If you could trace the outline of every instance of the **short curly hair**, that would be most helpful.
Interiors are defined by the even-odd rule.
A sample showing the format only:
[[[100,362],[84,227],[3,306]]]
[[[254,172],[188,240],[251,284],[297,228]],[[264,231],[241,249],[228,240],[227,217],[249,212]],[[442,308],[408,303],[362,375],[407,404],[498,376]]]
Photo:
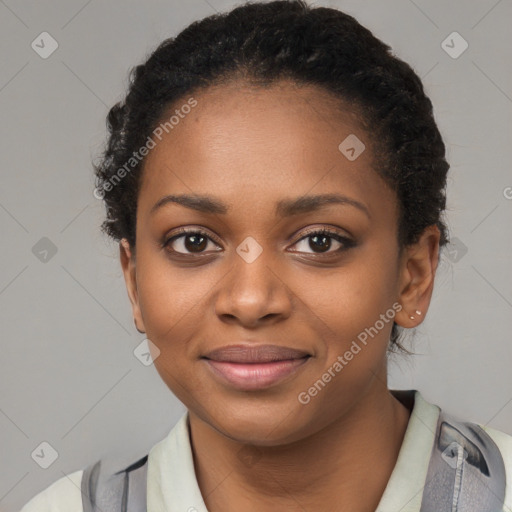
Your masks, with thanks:
[[[309,6],[304,0],[281,0],[266,2],[251,2],[241,5],[226,13],[213,15],[192,23],[175,37],[164,40],[143,63],[130,70],[129,89],[124,99],[113,106],[107,115],[108,140],[99,161],[94,164],[96,179],[95,195],[104,199],[107,216],[102,225],[102,231],[118,242],[124,237],[134,247],[138,194],[144,159],[137,160],[127,172],[126,164],[145,143],[171,105],[197,91],[241,77],[264,87],[285,79],[300,85],[315,85],[356,109],[362,124],[370,135],[379,164],[375,170],[396,193],[399,208],[398,241],[400,249],[417,241],[427,226],[436,225],[440,231],[440,248],[448,242],[447,228],[443,220],[446,201],[446,178],[449,166],[445,158],[445,146],[434,119],[432,103],[425,93],[420,79],[409,65],[393,55],[390,47],[378,39],[354,18],[337,9]],[[411,353],[398,342],[403,329],[394,322],[388,349]]]

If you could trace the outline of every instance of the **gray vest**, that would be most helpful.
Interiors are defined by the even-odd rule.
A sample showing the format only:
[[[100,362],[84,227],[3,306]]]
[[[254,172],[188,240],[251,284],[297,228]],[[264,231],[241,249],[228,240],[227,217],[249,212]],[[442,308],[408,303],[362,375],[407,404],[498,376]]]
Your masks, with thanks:
[[[499,449],[489,435],[478,425],[467,422],[460,422],[441,410],[439,418],[425,484],[420,512],[503,512],[506,485],[504,461]],[[82,480],[83,512],[146,512],[146,487],[148,454],[136,462],[119,470],[115,462],[105,459],[100,460],[84,469]]]

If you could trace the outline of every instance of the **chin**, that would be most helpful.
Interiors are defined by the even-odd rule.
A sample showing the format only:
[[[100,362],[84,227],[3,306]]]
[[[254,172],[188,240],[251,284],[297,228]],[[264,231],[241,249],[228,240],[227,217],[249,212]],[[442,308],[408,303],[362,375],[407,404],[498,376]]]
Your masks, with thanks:
[[[273,407],[269,405],[265,406],[259,405],[240,407],[236,406],[231,410],[224,409],[213,414],[207,414],[207,418],[202,418],[214,429],[228,438],[239,443],[261,446],[276,446],[291,443],[306,437],[313,430],[312,425],[299,409],[294,413],[290,413],[290,407],[279,405]],[[312,423],[315,418],[311,418]]]

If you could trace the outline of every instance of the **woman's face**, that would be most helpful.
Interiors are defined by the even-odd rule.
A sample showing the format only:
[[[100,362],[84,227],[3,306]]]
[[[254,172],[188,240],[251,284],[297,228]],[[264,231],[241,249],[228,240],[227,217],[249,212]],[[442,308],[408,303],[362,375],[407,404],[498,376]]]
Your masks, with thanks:
[[[386,350],[400,296],[402,270],[397,247],[397,208],[395,195],[372,168],[372,142],[350,113],[340,115],[331,99],[313,86],[298,88],[284,82],[263,90],[234,84],[194,95],[197,105],[175,125],[147,155],[138,203],[136,234],[136,259],[124,245],[120,253],[137,324],[160,351],[154,363],[163,380],[188,409],[215,429],[236,440],[270,445],[301,439],[342,417],[375,386],[386,388]],[[211,351],[232,345],[255,347],[270,345],[297,350],[294,354],[276,356],[293,361],[250,363],[238,352],[239,362],[225,362],[236,350],[214,362],[206,357]],[[165,198],[170,195],[188,197],[180,202]],[[320,200],[325,196],[338,198],[330,201]],[[327,228],[328,234],[313,234]]]

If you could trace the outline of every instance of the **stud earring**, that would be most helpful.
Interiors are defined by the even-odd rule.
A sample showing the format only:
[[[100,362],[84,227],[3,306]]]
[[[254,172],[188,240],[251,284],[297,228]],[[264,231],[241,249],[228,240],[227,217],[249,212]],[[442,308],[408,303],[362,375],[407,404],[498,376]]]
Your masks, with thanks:
[[[420,316],[422,314],[421,311],[417,310],[416,309],[415,313]],[[414,316],[410,316],[410,319],[413,320],[416,318]]]

